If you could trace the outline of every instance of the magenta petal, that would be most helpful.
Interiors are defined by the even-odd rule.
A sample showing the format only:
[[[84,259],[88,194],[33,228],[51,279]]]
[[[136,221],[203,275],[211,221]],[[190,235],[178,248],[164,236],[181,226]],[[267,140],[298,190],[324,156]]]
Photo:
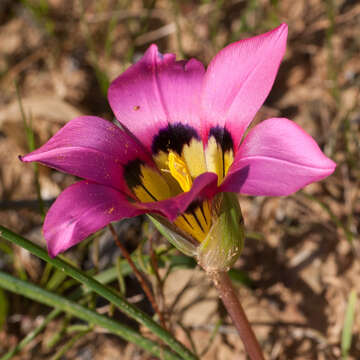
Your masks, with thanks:
[[[217,189],[217,175],[213,173],[204,173],[195,180],[191,190],[187,193],[183,193],[173,198],[158,202],[148,203],[130,203],[124,195],[115,189],[106,186],[84,181],[79,182],[69,187],[63,191],[49,210],[45,219],[43,230],[45,238],[47,242],[49,254],[53,257],[60,253],[65,251],[83,240],[91,234],[102,228],[111,222],[124,218],[136,216],[148,212],[153,212],[158,213],[168,218],[171,222],[181,213],[195,200],[213,196]]]
[[[267,33],[231,44],[219,52],[210,63],[205,76],[202,97],[202,115],[206,128],[204,134],[208,134],[210,128],[216,126],[225,126],[231,133],[236,148],[249,124],[263,103],[272,87],[278,68],[285,51],[287,35],[287,25],[283,24]]]
[[[36,161],[61,171],[66,172],[81,177],[85,179],[114,187],[130,194],[124,181],[123,176],[123,165],[134,159],[140,159],[150,164],[151,160],[141,145],[117,126],[101,118],[90,116],[83,116],[70,121],[45,144],[43,146],[29,154],[21,157],[21,161],[28,162]]]
[[[138,204],[139,208],[140,207],[146,208],[148,212],[156,212],[161,214],[168,218],[172,222],[177,216],[185,211],[192,202],[196,200],[200,200],[213,197],[218,191],[217,182],[217,174],[208,172],[202,174],[195,179],[192,187],[189,192],[182,193],[172,198],[157,202]]]
[[[60,253],[65,251],[83,240],[88,236],[102,228],[111,222],[128,217],[132,217],[144,213],[145,209],[139,209],[136,205],[129,202],[123,194],[109,187],[84,181],[81,181],[69,187],[63,191],[49,210],[45,219],[43,230],[47,243],[49,255],[53,257]]]
[[[237,192],[252,195],[262,195],[275,196],[288,195],[300,189],[308,184],[323,179],[332,173],[337,165],[324,155],[313,138],[301,129],[296,123],[284,118],[273,118],[262,122],[249,132],[239,149],[236,155],[234,162],[230,168],[228,174],[221,187],[222,191]]]
[[[145,145],[147,149],[151,149],[152,140],[161,128],[165,128],[170,123],[180,123],[187,124],[198,130],[200,136],[199,104],[202,81],[205,71],[203,65],[194,59],[187,61],[176,61],[174,54],[163,54],[159,53],[156,45],[151,45],[143,57],[115,80],[110,86],[108,94],[108,99],[117,119]]]

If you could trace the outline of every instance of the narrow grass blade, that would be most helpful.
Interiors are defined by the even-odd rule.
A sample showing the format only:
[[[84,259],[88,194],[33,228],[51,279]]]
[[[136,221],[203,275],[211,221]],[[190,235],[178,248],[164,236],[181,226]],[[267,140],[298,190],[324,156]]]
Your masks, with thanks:
[[[46,289],[50,291],[55,291],[63,282],[66,278],[66,274],[59,270],[56,270],[46,285]]]
[[[77,334],[76,334],[53,356],[50,360],[58,360],[62,359],[65,355],[75,344],[80,338],[84,336],[90,332],[92,328],[90,327],[86,330],[82,331]]]
[[[54,309],[47,315],[41,324],[40,324],[24,338],[14,347],[7,352],[0,360],[8,360],[10,359],[19,352],[42,332],[52,320],[59,316],[63,312],[58,309]],[[101,283],[106,284],[111,282],[115,280],[117,275],[116,267],[112,267],[102,272],[95,276],[95,279]],[[86,295],[91,291],[87,288],[83,287],[79,287],[70,294],[68,298],[71,300],[79,300],[82,296]],[[129,266],[125,268],[121,267],[124,272],[130,273],[131,271]],[[124,260],[123,262],[124,264],[128,265]]]
[[[347,241],[351,244],[352,244],[354,235],[352,233],[341,221],[333,212],[327,204],[313,196],[302,191],[300,193],[305,197],[312,201],[313,201],[320,205],[324,211],[325,210],[327,212],[331,219],[337,227],[342,228],[345,234]]]
[[[352,337],[352,332],[355,314],[355,309],[357,301],[357,295],[355,290],[352,290],[349,296],[348,302],[345,315],[344,325],[342,333],[341,346],[342,359],[344,360],[348,358],[348,355],[351,347]]]
[[[91,324],[105,328],[110,332],[121,337],[127,341],[134,343],[152,354],[162,359],[177,360],[181,359],[176,355],[152,341],[142,336],[136,331],[94,311],[84,307],[59,295],[52,293],[33,284],[22,280],[0,271],[0,287],[12,292],[16,293],[46,305],[54,307]]]
[[[184,360],[195,360],[196,356],[191,353],[188,349],[174,338],[169,332],[164,329],[149,316],[119,296],[112,290],[106,287],[94,279],[59,258],[50,258],[45,250],[28,240],[0,225],[0,236],[9,241],[18,245],[27,250],[34,255],[53,265],[65,273],[88,287],[94,292],[106,299],[120,309],[124,313],[149,329],[153,333],[157,335],[162,340],[173,350],[179,354]]]
[[[38,326],[32,331],[24,338],[14,347],[11,349],[4,355],[0,358],[0,360],[8,360],[10,359],[19,352],[42,332],[51,321],[61,314],[61,310],[57,309],[55,309],[50,312],[39,326]]]
[[[9,309],[8,302],[5,292],[0,289],[0,331],[6,319],[8,312],[8,307]]]
[[[25,113],[22,102],[19,89],[18,84],[15,84],[19,107],[22,119],[26,134],[28,146],[28,150],[31,151],[35,150],[35,136],[32,127],[32,121],[31,116],[29,120],[28,120]],[[35,184],[38,201],[39,209],[44,220],[45,214],[44,202],[41,195],[41,190],[39,178],[38,163],[32,163],[33,168],[35,177]]]

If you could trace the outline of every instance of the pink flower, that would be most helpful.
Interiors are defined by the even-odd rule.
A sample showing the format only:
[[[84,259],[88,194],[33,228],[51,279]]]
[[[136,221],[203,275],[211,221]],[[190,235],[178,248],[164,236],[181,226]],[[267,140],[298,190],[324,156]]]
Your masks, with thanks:
[[[253,128],[242,141],[244,133],[271,89],[286,46],[287,26],[283,24],[268,33],[231,44],[219,52],[206,69],[198,60],[176,61],[174,54],[159,54],[156,45],[151,45],[142,58],[111,83],[108,95],[109,102],[123,129],[99,117],[83,116],[70,121],[42,147],[21,158],[25,162],[37,161],[43,164],[85,179],[67,188],[57,199],[47,214],[44,225],[44,232],[50,256],[56,256],[111,222],[149,212],[167,219],[193,242],[201,243],[212,225],[212,199],[218,192],[234,192],[243,194],[279,196],[290,194],[310,183],[323,179],[334,171],[336,164],[323,154],[314,140],[292,121],[284,118],[269,118]]]

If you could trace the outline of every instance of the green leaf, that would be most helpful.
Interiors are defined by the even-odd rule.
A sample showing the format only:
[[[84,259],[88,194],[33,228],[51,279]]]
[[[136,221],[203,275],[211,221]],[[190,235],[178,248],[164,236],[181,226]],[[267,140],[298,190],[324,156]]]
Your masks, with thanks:
[[[173,268],[179,267],[181,268],[185,268],[189,269],[194,268],[198,265],[197,264],[194,258],[183,255],[172,255],[167,257],[170,263],[170,267]]]
[[[12,255],[13,253],[13,249],[12,251],[11,245],[10,247],[7,243],[3,242],[0,242],[0,251],[1,251],[6,254],[8,255]]]
[[[63,282],[66,278],[66,274],[59,270],[56,270],[46,285],[46,289],[50,291],[55,291]]]
[[[76,342],[92,330],[92,327],[86,327],[88,328],[74,335],[71,339],[67,341],[67,343],[58,350],[50,360],[59,360],[63,358],[66,353],[67,352],[74,346]]]
[[[253,286],[253,282],[252,280],[246,272],[238,269],[230,269],[229,274],[230,279],[234,282],[236,283],[247,287],[250,288]]]
[[[4,324],[6,320],[9,308],[9,306],[7,298],[5,293],[1,288],[0,291],[0,330]]]
[[[333,222],[338,228],[342,228],[345,234],[347,241],[351,244],[352,244],[354,236],[354,234],[349,230],[347,226],[345,226],[343,222],[335,214],[327,204],[314,196],[311,195],[304,192],[305,191],[300,191],[301,194],[305,197],[312,201],[316,202],[323,210],[327,212]]]
[[[357,295],[355,290],[352,290],[349,296],[348,302],[345,315],[344,325],[342,333],[341,346],[341,350],[343,360],[347,359],[351,347],[352,337],[352,332],[355,314],[355,310],[357,299]]]
[[[106,329],[113,334],[117,335],[128,341],[138,345],[152,354],[161,358],[172,360],[181,360],[178,356],[172,353],[168,350],[152,341],[142,336],[136,331],[105,316],[101,315],[94,311],[84,307],[66,298],[43,289],[35,285],[12,276],[1,271],[0,272],[0,287],[4,288],[8,290],[49,306],[54,307],[80,319],[84,320],[90,324],[97,325]]]
[[[19,106],[20,111],[22,119],[26,134],[28,144],[28,148],[30,152],[35,150],[35,136],[32,127],[32,120],[31,116],[27,119],[23,106],[18,85],[19,84],[15,84],[16,86],[16,90]],[[36,163],[32,164],[33,168],[35,177],[35,182],[37,197],[38,198],[39,210],[44,220],[45,214],[44,202],[41,195],[41,191],[39,179],[38,164]]]
[[[179,354],[183,359],[190,360],[194,360],[197,358],[184,345],[179,342],[166,330],[157,323],[148,315],[122,298],[115,292],[111,289],[103,285],[83,272],[58,257],[56,258],[50,258],[46,251],[37,245],[19,235],[0,225],[0,236],[7,240],[20,246],[36,256],[51,264],[65,273],[83,284],[97,294],[108,300],[108,301],[116,306],[124,313],[149,329],[153,333],[157,335],[161,339],[173,350]]]
[[[53,309],[45,318],[35,329],[30,332],[15,346],[6,353],[0,360],[8,360],[10,359],[24,348],[28,344],[40,334],[47,326],[50,322],[61,314],[61,310],[57,309]],[[101,283],[106,284],[111,282],[116,279],[116,269],[117,268],[113,267],[103,271],[95,276],[95,279]],[[79,287],[72,292],[68,297],[71,300],[77,300],[86,295],[90,293],[89,289],[84,287]],[[125,263],[125,259],[123,262]],[[131,271],[125,270],[129,272]]]

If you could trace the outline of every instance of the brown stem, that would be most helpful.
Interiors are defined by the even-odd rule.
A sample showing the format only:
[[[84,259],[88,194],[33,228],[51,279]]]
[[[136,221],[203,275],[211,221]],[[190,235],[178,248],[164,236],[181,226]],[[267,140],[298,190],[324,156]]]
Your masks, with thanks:
[[[159,269],[157,257],[153,247],[153,236],[158,236],[161,234],[158,232],[154,232],[148,238],[150,250],[150,259],[153,272],[154,270],[155,278],[155,283],[154,290],[155,298],[159,301],[157,301],[160,311],[164,317],[168,318],[167,317],[165,306],[164,294],[163,290],[164,282],[161,278],[159,273]]]
[[[143,274],[138,270],[129,253],[120,241],[118,236],[112,224],[108,224],[109,228],[112,234],[116,244],[120,249],[124,257],[128,262],[140,284],[142,288],[150,302],[155,312],[158,314],[160,322],[163,328],[166,329],[166,325],[164,317],[159,309],[157,304]]]
[[[157,280],[160,285],[162,284],[162,279],[160,278],[159,271],[158,262],[153,247],[153,237],[151,236],[149,237],[150,255],[151,265],[152,265],[155,275],[155,276]]]
[[[209,272],[208,274],[218,291],[218,293],[235,326],[251,360],[265,360],[260,346],[251,327],[244,311],[235,292],[227,272]]]

